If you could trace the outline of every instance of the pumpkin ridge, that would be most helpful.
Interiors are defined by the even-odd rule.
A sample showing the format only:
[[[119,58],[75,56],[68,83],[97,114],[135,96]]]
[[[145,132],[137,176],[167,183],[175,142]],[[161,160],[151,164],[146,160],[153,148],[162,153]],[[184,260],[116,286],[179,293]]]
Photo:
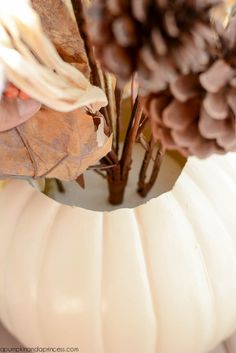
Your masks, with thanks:
[[[216,163],[211,162],[211,163],[207,173],[204,167],[205,163],[200,161],[201,165],[199,165],[199,161],[196,163],[189,163],[188,166],[185,170],[186,174],[189,175],[192,181],[201,188],[201,191],[205,193],[212,204],[216,206],[217,214],[222,220],[227,228],[229,234],[232,234],[232,229],[235,229],[235,224],[234,220],[235,212],[230,208],[222,207],[223,203],[223,197],[219,189],[219,185],[215,181],[215,175],[222,176],[225,181],[227,174],[220,168],[216,168]],[[236,198],[236,187],[228,177],[228,183],[224,183],[224,187],[228,189],[223,189],[225,194],[227,191],[228,196]],[[234,246],[236,252],[236,242]],[[213,174],[213,169],[217,170],[217,172],[214,170]],[[209,164],[209,160],[206,162]],[[218,197],[216,202],[216,196]],[[229,202],[229,198],[227,201]],[[211,182],[208,181],[211,180]],[[223,180],[220,181],[223,182]]]
[[[185,335],[194,335],[196,331],[198,334],[196,338],[204,348],[204,343],[202,338],[205,333],[206,325],[205,315],[206,295],[202,296],[202,291],[207,292],[207,298],[211,299],[212,297],[209,293],[208,289],[209,287],[209,283],[206,276],[206,270],[203,262],[201,258],[199,260],[199,252],[193,252],[193,245],[196,244],[195,233],[191,225],[186,219],[185,214],[179,205],[180,201],[176,199],[176,198],[171,191],[168,196],[169,200],[163,199],[164,203],[166,206],[167,222],[173,222],[176,223],[176,219],[181,219],[182,227],[176,231],[176,236],[178,236],[180,242],[186,243],[186,248],[183,253],[192,253],[194,267],[193,268],[194,272],[192,275],[193,279],[190,283],[192,287],[186,289],[182,297],[187,297],[187,301],[184,302],[183,313],[186,313],[188,317],[194,313],[193,319],[195,320],[191,322],[190,331],[185,329]],[[203,285],[200,292],[196,292],[197,288],[195,284],[199,282],[199,272]],[[176,252],[180,251],[182,246],[179,245],[180,248],[175,249]],[[195,314],[201,309],[201,316]],[[185,319],[180,316],[179,318],[180,322]],[[214,334],[209,334],[210,338],[214,338]],[[178,254],[179,261],[181,262],[181,255]],[[187,352],[187,346],[182,352]],[[187,261],[189,262],[189,255],[187,255]],[[188,281],[188,277],[186,277],[184,281]],[[191,350],[188,346],[188,352],[191,352]],[[202,328],[202,324],[205,324],[204,329]],[[199,264],[201,265],[201,269],[199,271]],[[189,304],[189,300],[191,300],[191,305]],[[186,232],[186,228],[188,229],[188,233]],[[187,235],[183,238],[183,234]],[[180,281],[183,280],[180,276]],[[208,299],[207,304],[208,306],[209,300]],[[168,220],[168,213],[169,215],[169,221]],[[162,207],[165,207],[163,204]]]
[[[228,177],[230,177],[235,184],[236,176],[236,168],[235,163],[231,163],[230,159],[227,159],[225,158],[220,161],[222,161],[222,165],[220,169],[224,171],[225,175],[226,173]],[[217,163],[217,159],[213,159],[214,162]]]
[[[46,336],[42,329],[44,327],[43,323],[45,319],[43,319],[41,311],[39,310],[39,306],[40,306],[42,298],[42,294],[40,294],[40,284],[42,280],[43,275],[43,271],[45,267],[46,261],[47,256],[49,251],[49,245],[52,240],[53,233],[52,231],[57,219],[58,219],[60,212],[63,211],[63,205],[57,204],[56,212],[55,213],[53,217],[52,221],[50,225],[48,234],[52,236],[50,237],[49,235],[47,242],[47,246],[45,246],[45,249],[42,260],[42,265],[40,269],[38,280],[37,298],[40,298],[41,300],[37,300],[37,307],[38,317],[37,322],[38,320],[38,326],[40,329],[40,333],[42,336],[44,345],[48,346],[49,342],[47,342]],[[44,288],[41,288],[41,293],[42,293]]]
[[[228,163],[233,170],[235,174],[236,172],[236,168],[234,158],[233,159],[234,155],[232,154],[227,154],[224,159],[224,162],[227,162],[227,165]],[[215,160],[216,162],[218,161],[216,160]]]
[[[37,314],[37,322],[40,336],[41,336],[43,344],[46,345],[46,341],[44,339],[44,333],[42,329],[43,325],[41,323],[41,318],[39,306],[40,306],[41,300],[39,300],[40,296],[40,283],[42,279],[44,266],[45,266],[45,261],[47,252],[47,248],[50,240],[50,235],[52,231],[54,225],[60,211],[63,206],[59,205],[61,204],[56,204],[55,212],[53,216],[52,220],[48,228],[47,235],[46,239],[47,239],[43,252],[41,259],[41,263],[39,267],[39,270],[37,280],[37,289],[36,293],[37,293],[36,297],[37,299],[35,303],[36,307]]]
[[[144,234],[142,227],[141,222],[139,222],[138,211],[139,213],[138,209],[135,208],[135,209],[131,211],[132,214],[134,218],[138,232],[137,233],[138,235],[140,248],[142,253],[143,263],[143,264],[145,268],[146,277],[149,294],[150,301],[152,306],[152,310],[156,328],[155,341],[155,348],[154,353],[159,351],[158,350],[158,335],[159,337],[158,330],[158,326],[159,328],[158,321],[158,314],[157,309],[155,305],[154,294],[153,296],[152,279],[151,281],[152,274],[151,276],[152,271],[151,271],[149,262],[146,248],[144,240],[145,239]]]
[[[102,215],[102,233],[101,231],[102,237],[102,242],[101,269],[101,291],[100,295],[101,299],[100,308],[101,312],[100,319],[100,334],[101,338],[100,339],[102,348],[102,352],[105,353],[106,351],[105,346],[105,331],[104,324],[103,305],[103,301],[104,281],[104,275],[105,261],[104,256],[105,258],[105,250],[104,252],[105,244],[105,240],[106,228],[105,223],[106,225],[106,219],[107,215],[108,214],[104,213]]]
[[[158,329],[159,325],[158,318],[158,314],[157,309],[155,305],[154,295],[153,294],[154,292],[152,286],[151,275],[152,271],[151,271],[149,262],[148,257],[148,252],[147,252],[144,239],[145,239],[144,232],[142,228],[141,222],[139,222],[139,219],[138,214],[139,210],[136,208],[131,211],[131,212],[134,217],[137,229],[138,230],[137,235],[139,239],[139,243],[142,254],[144,267],[145,267],[145,273],[149,295],[149,300],[152,306],[152,310],[156,328],[155,341],[155,352],[159,351],[158,350]]]
[[[231,174],[226,172],[222,167],[223,166],[219,167],[219,166],[214,159],[211,159],[207,162],[212,165],[213,168],[217,169],[217,174],[221,174],[222,176],[223,177],[228,179],[230,184],[233,186],[235,185],[235,180],[234,178]],[[234,172],[236,175],[236,168],[234,168]],[[204,161],[200,161],[203,162],[204,164]]]
[[[9,267],[8,266],[8,263],[7,258],[9,261],[9,254],[10,254],[13,242],[11,241],[16,237],[17,233],[16,230],[17,224],[22,215],[25,211],[25,206],[36,196],[35,191],[32,187],[31,191],[29,188],[29,196],[27,193],[27,198],[26,198],[20,211],[15,221],[14,230],[12,231],[11,240],[9,241],[9,245],[7,251],[6,250],[5,268]],[[10,314],[11,310],[9,308],[8,301],[5,301],[5,304],[2,306],[5,306],[7,315],[8,317],[8,321],[7,326],[9,326],[11,332],[14,332],[17,336],[17,331],[18,331],[14,324],[14,320],[12,319],[12,315]],[[6,275],[7,271],[6,270],[3,282],[4,286],[3,285],[5,293],[6,292],[8,287],[7,284],[7,280]]]
[[[177,193],[175,188],[172,192],[172,194],[175,200],[178,205],[178,207],[185,216],[186,221],[192,229],[194,238],[197,244],[198,252],[201,259],[202,270],[204,274],[205,280],[207,284],[210,303],[212,304],[211,315],[214,315],[214,319],[211,318],[211,327],[214,327],[214,330],[209,331],[208,335],[204,339],[208,341],[208,346],[209,344],[209,340],[213,340],[212,339],[216,334],[216,315],[213,314],[215,314],[216,302],[215,292],[214,292],[212,280],[209,273],[207,269],[207,264],[206,259],[204,253],[202,249],[202,246],[198,236],[198,231],[202,231],[203,230],[199,229],[199,224],[196,232],[196,223],[194,224],[190,221],[189,216],[187,212],[184,213],[183,207],[182,206],[178,199]],[[190,206],[188,207],[191,207],[193,199],[191,199]],[[212,212],[214,212],[212,205],[211,204]],[[204,341],[203,346],[205,345],[206,347],[206,341],[205,343]],[[213,347],[209,346],[208,350],[212,348]],[[198,192],[201,192],[200,188]],[[184,193],[180,194],[184,196]],[[178,183],[179,187],[180,183]],[[225,233],[227,233],[226,231],[225,229]],[[206,327],[205,330],[203,331],[206,331]]]
[[[205,205],[206,202],[209,206],[208,207],[208,213],[210,209],[213,215],[214,214],[216,219],[220,224],[216,226],[222,228],[221,232],[224,236],[222,238],[225,244],[225,239],[227,239],[229,244],[228,249],[230,249],[231,255],[231,260],[236,270],[236,262],[235,258],[236,254],[233,243],[232,238],[227,230],[225,226],[214,207],[214,203],[207,197],[195,181],[186,173],[179,182],[178,180],[178,188],[174,188],[173,195],[176,199],[178,199],[177,195],[180,193],[182,196],[186,194],[182,191],[186,189],[186,179],[190,184],[194,185],[194,188],[191,187],[191,190],[196,190],[198,194],[204,200],[201,204]],[[219,293],[218,294],[218,301],[216,295],[219,290],[219,288],[217,292],[217,288],[213,283],[212,278],[209,273],[206,269],[206,273],[208,280],[207,282],[211,285],[212,299],[212,303],[215,303],[214,307],[212,311],[213,314],[218,312],[218,320],[216,315],[214,315],[214,320],[212,320],[216,329],[216,331],[212,333],[212,337],[220,337],[219,342],[224,338],[224,334],[223,330],[220,330],[221,317],[224,310],[222,309],[219,311],[221,300]],[[193,224],[197,224],[201,226],[201,217],[197,217],[193,218],[196,212],[196,206],[191,206],[197,204],[194,202],[195,198],[193,197],[189,206],[191,208],[195,210],[191,213],[185,212],[185,217],[189,224],[194,228]],[[205,246],[200,246],[199,233],[200,230],[198,226],[198,231],[194,232],[196,240],[199,245],[199,249],[202,255],[204,261],[204,265],[205,269],[210,268],[206,261],[206,257],[202,250]],[[179,203],[179,208],[183,209],[182,203]],[[213,349],[212,345],[208,347],[208,350]],[[191,214],[192,216],[190,220]],[[215,323],[218,322],[218,324]]]

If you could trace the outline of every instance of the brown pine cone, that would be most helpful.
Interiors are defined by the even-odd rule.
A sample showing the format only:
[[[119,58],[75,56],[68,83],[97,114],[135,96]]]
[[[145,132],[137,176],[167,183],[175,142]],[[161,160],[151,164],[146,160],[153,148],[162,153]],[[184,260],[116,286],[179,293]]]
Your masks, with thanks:
[[[149,95],[146,99],[146,110],[151,119],[154,137],[161,140],[164,146],[168,149],[180,150],[185,156],[194,155],[201,158],[205,158],[214,153],[224,153],[230,151],[236,151],[236,18],[232,17],[226,29],[218,26],[218,41],[215,52],[216,56],[212,57],[207,69],[200,73],[193,73],[186,75],[181,75],[169,84],[166,90],[158,93]]]
[[[211,27],[210,20],[210,9],[220,1],[216,0],[103,0],[95,0],[89,12],[91,21],[89,25],[90,36],[98,57],[103,67],[112,72],[122,81],[127,81],[133,72],[138,71],[142,89],[146,92],[155,92],[166,87],[168,82],[179,74],[187,74],[191,72],[199,72],[208,63],[210,54],[208,48],[214,39],[214,32]]]
[[[163,144],[167,149],[173,150],[178,150],[186,156],[194,155],[200,158],[205,158],[214,153],[224,153],[230,151],[236,151],[236,125],[235,121],[236,113],[236,70],[229,65],[226,61],[219,59],[213,63],[207,71],[199,75],[195,74],[184,75],[180,76],[169,85],[168,89],[158,94],[152,94],[146,100],[146,110],[151,119],[154,137],[161,140]]]

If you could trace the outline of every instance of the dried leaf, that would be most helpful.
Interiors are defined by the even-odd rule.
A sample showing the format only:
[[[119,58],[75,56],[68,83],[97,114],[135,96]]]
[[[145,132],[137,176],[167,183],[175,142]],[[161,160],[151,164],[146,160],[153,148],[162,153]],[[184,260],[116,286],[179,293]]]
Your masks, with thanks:
[[[76,181],[81,188],[84,189],[85,189],[85,181],[84,176],[82,173],[76,180]]]
[[[8,98],[3,96],[0,100],[0,131],[5,131],[15,127],[21,124],[26,121],[39,111],[41,107],[40,103],[32,99],[24,100],[18,99],[20,98],[14,99]]]
[[[2,92],[3,93],[5,87],[6,79],[5,73],[3,65],[2,66],[0,62],[0,100],[2,96]]]
[[[47,176],[57,178],[63,180],[74,180],[90,166],[96,163],[111,150],[112,137],[106,138],[100,146],[101,141],[100,128],[96,132],[93,118],[82,110],[78,110],[67,114],[61,113],[47,109],[41,109],[36,115],[25,123],[12,130],[0,133],[0,175],[5,176],[12,176],[31,177],[35,178]]]
[[[7,78],[23,91],[36,100],[53,109],[60,111],[70,111],[87,105],[94,112],[107,104],[107,99],[103,91],[97,87],[91,85],[87,78],[78,70],[71,65],[63,61],[58,54],[55,48],[43,31],[39,16],[31,7],[29,0],[10,0],[6,1],[0,1],[0,63],[3,65]]]
[[[33,7],[39,15],[42,23],[43,29],[53,43],[62,59],[67,62],[72,64],[80,70],[88,79],[90,72],[88,62],[84,47],[83,41],[80,35],[74,15],[70,0],[32,0]]]

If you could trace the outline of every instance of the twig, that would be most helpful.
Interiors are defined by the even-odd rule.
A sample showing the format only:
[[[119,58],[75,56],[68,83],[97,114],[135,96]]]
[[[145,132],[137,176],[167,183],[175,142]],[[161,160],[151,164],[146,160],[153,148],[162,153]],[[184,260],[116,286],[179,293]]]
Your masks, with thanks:
[[[135,86],[136,74],[133,74],[131,80],[131,105],[133,108],[135,101],[136,97],[135,96]]]
[[[132,156],[134,145],[139,137],[141,140],[141,135],[149,120],[143,113],[142,102],[141,98],[135,96],[135,75],[133,75],[131,83],[131,98],[132,112],[123,147],[120,160],[119,157],[120,130],[120,117],[122,92],[123,88],[116,87],[115,92],[113,91],[111,78],[99,68],[94,55],[94,51],[87,32],[87,22],[85,13],[84,0],[71,0],[75,16],[80,33],[83,40],[91,72],[91,77],[92,83],[102,88],[107,94],[109,103],[108,107],[102,109],[101,111],[104,116],[110,131],[114,133],[114,141],[112,151],[101,160],[102,165],[92,167],[89,169],[97,168],[101,169],[95,171],[104,177],[104,174],[99,170],[106,169],[110,195],[109,199],[112,204],[118,204],[123,201],[124,193],[128,180],[129,173],[132,162]],[[164,153],[164,148],[160,145],[153,162],[153,169],[149,180],[146,182],[146,174],[150,163],[153,159],[154,142],[152,140],[149,147],[146,152],[140,173],[138,188],[138,192],[141,196],[145,196],[154,184],[159,172]]]
[[[142,117],[142,118],[140,122],[139,128],[137,134],[137,138],[141,135],[143,131],[147,126],[150,122],[150,120],[147,116],[143,114]]]
[[[138,138],[137,141],[146,152],[149,151],[150,151],[150,143],[149,141],[148,143],[143,135],[142,133]],[[151,159],[154,163],[154,160],[153,155]]]
[[[82,39],[83,39],[85,51],[87,55],[88,61],[91,71],[91,80],[93,84],[98,86],[100,87],[102,86],[101,81],[99,75],[98,69],[94,55],[93,48],[93,47],[89,39],[86,28],[87,28],[87,24],[84,7],[83,2],[83,0],[71,0],[78,28],[79,31]]]
[[[127,176],[129,172],[131,166],[132,160],[132,154],[134,145],[136,141],[138,131],[140,122],[142,115],[142,108],[143,110],[141,99],[137,97],[134,105],[131,117],[127,131],[124,144],[121,160],[120,161],[122,173],[122,177],[124,180]]]
[[[58,190],[58,192],[63,193],[65,193],[65,189],[63,184],[61,180],[55,178],[55,182]]]
[[[87,171],[88,170],[105,170],[113,168],[117,165],[115,164],[110,165],[104,164],[99,164],[97,165],[96,165],[88,167]]]
[[[124,196],[125,190],[127,185],[129,173],[132,161],[132,154],[134,145],[136,141],[137,133],[142,114],[142,108],[141,99],[137,98],[132,112],[131,117],[127,131],[123,149],[121,158],[118,164],[113,168],[107,170],[107,176],[109,191],[109,202],[114,205],[122,204]]]
[[[116,128],[115,133],[116,131],[115,138],[115,151],[117,155],[118,156],[119,156],[119,152],[120,134],[120,121],[121,107],[122,91],[116,84],[115,91],[116,111]]]
[[[106,156],[102,158],[102,162],[108,165],[115,165],[113,164],[117,165],[119,162],[118,157],[115,152],[116,151],[111,150]]]
[[[145,197],[146,197],[148,193],[154,185],[158,176],[163,159],[165,152],[165,151],[164,147],[160,144],[159,148],[157,150],[156,155],[154,159],[153,168],[151,174],[151,175],[148,181],[146,181],[146,176],[147,170],[152,159],[153,152],[155,145],[153,139],[151,139],[150,144],[150,148],[146,151],[145,155],[140,172],[137,192],[138,192],[140,196]]]
[[[152,159],[154,144],[154,142],[152,138],[151,140],[147,146],[146,145],[146,150],[140,172],[139,176],[138,191],[139,192],[146,184],[146,176],[147,170]]]
[[[107,175],[102,173],[100,170],[95,169],[96,170],[92,170],[103,178],[106,179],[107,179]]]
[[[110,74],[106,73],[104,74],[105,92],[106,93],[108,100],[109,104],[108,105],[106,108],[107,109],[108,121],[110,131],[115,131],[114,122],[116,119],[116,110],[114,94],[112,86],[112,79]]]
[[[77,24],[82,40],[83,39],[85,51],[87,56],[88,62],[91,72],[90,79],[91,77],[91,82],[95,85],[103,89],[104,89],[104,83],[101,77],[102,72],[99,68],[95,58],[94,53],[93,47],[90,41],[89,37],[87,33],[87,22],[84,9],[83,0],[71,0],[71,1]],[[106,123],[109,128],[110,132],[112,131],[109,120],[109,115],[106,107],[102,107],[101,109],[101,113],[102,113],[105,119]]]

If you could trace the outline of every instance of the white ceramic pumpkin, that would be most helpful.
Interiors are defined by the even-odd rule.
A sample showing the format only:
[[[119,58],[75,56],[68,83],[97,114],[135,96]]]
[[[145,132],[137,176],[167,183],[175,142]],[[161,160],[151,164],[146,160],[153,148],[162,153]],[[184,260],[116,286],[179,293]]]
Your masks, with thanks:
[[[235,353],[236,351],[236,334],[233,335],[225,341],[223,342],[215,349],[210,353]]]
[[[215,156],[206,161],[200,161],[193,158],[188,161],[173,190],[134,209],[122,209],[109,212],[97,212],[62,205],[37,192],[24,181],[11,181],[0,194],[0,317],[8,329],[26,346],[79,346],[82,353],[204,353],[209,351],[236,329],[236,153],[224,156]]]
[[[213,350],[209,353],[235,353],[236,351],[236,333],[233,334],[233,335],[226,340],[222,342]],[[3,327],[1,323],[0,324],[0,347],[15,347],[19,348],[23,346]]]

